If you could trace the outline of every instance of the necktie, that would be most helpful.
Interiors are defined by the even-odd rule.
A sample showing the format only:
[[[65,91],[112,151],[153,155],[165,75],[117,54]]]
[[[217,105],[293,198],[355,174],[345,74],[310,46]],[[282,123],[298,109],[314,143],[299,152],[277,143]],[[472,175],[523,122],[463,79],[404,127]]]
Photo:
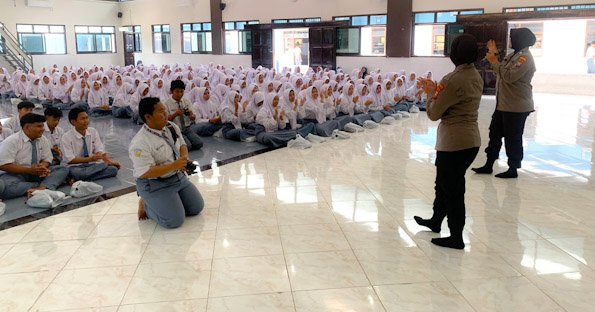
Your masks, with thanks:
[[[183,130],[186,126],[186,124],[185,115],[181,115],[183,116],[180,116],[181,127]],[[176,102],[180,110],[181,109],[182,109],[181,103],[179,102],[180,101]]]
[[[37,142],[38,141],[32,140],[30,142],[32,146],[31,145],[32,151],[31,165],[36,165],[38,162]]]
[[[82,138],[83,142],[83,157],[89,157],[89,153],[87,144],[86,139],[86,137],[84,137]]]

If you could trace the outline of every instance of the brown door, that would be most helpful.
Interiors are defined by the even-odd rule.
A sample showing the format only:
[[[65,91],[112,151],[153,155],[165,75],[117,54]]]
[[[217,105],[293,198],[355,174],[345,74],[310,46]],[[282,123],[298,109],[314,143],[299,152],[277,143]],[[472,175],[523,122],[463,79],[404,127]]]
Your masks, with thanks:
[[[495,40],[499,50],[505,52],[500,54],[503,59],[507,46],[507,39],[508,23],[504,20],[499,21],[473,22],[464,24],[464,32],[472,35],[477,38],[479,46],[479,61],[475,63],[478,70],[484,81],[484,94],[496,94],[496,75],[492,70],[490,64],[484,58],[487,51],[487,42],[491,39]]]
[[[309,39],[310,61],[310,66],[313,68],[320,66],[324,68],[335,69],[336,67],[336,50],[335,46],[336,38],[336,27],[314,27],[309,29]]]
[[[256,69],[259,65],[268,68],[273,68],[273,50],[272,29],[266,29],[256,30],[255,28],[252,32],[252,67]]]
[[[134,34],[125,32],[123,38],[124,36],[124,48],[125,66],[132,65],[136,64],[135,63],[134,54],[134,44],[135,46],[134,38]]]

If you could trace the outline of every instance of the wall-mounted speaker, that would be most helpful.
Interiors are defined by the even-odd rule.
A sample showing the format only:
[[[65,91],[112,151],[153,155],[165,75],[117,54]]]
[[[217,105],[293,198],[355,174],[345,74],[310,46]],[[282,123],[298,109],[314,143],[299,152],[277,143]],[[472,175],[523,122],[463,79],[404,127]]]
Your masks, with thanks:
[[[122,18],[123,17],[123,13],[122,12],[118,12],[117,15],[118,18]]]
[[[220,9],[221,11],[225,10],[226,6],[226,3],[220,3]]]

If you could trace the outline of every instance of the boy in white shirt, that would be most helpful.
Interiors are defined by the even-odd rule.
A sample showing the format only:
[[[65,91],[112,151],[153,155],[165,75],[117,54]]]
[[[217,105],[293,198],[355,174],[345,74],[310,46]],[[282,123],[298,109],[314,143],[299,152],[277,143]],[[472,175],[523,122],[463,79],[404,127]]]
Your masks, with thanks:
[[[93,128],[89,127],[89,117],[83,109],[79,108],[75,108],[70,110],[68,117],[74,128],[66,132],[62,137],[61,144],[64,160],[69,166],[71,182],[82,180],[89,181],[112,177],[116,176],[120,168],[120,164],[110,159],[104,148],[97,130]]]
[[[35,106],[34,104],[28,101],[22,101],[17,105],[18,115],[19,116],[14,116],[9,119],[3,123],[3,127],[10,129],[13,133],[17,133],[17,132],[21,131],[20,119],[24,116],[30,113],[32,113]]]
[[[64,131],[58,126],[61,119],[63,115],[62,111],[57,108],[51,107],[44,110],[44,115],[46,118],[45,130],[44,135],[48,140],[50,142],[53,159],[52,164],[57,165],[61,164],[63,156],[60,147],[61,141]]]

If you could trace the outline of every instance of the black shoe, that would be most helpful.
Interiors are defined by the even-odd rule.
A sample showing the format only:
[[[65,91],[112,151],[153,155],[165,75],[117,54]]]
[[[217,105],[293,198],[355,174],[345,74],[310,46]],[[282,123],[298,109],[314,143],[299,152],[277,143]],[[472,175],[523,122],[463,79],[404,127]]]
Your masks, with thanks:
[[[496,175],[497,178],[508,179],[518,178],[518,174],[516,169],[512,168],[509,168],[509,170]]]
[[[487,165],[482,167],[476,168],[472,168],[473,171],[478,174],[492,174],[493,172],[493,171],[492,167],[488,167]]]
[[[430,220],[432,219],[422,219],[422,218],[418,216],[414,216],[414,218],[417,223],[418,224],[422,226],[428,227],[431,231],[436,233],[440,233],[441,229],[441,227],[440,225],[436,225]]]
[[[455,238],[451,236],[452,237],[438,238],[434,238],[430,241],[434,244],[438,246],[455,249],[461,250],[465,248],[465,246],[464,242],[462,238]]]

